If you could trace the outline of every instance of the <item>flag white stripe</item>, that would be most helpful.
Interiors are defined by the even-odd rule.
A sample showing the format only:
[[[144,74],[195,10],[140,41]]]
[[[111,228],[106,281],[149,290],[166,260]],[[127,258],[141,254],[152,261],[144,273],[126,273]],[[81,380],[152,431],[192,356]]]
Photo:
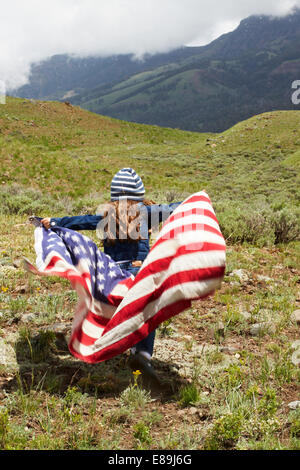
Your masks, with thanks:
[[[215,213],[210,203],[205,201],[196,201],[194,202],[185,202],[181,204],[173,211],[171,216],[172,216],[178,213],[184,213],[191,210],[195,209],[206,210],[210,211],[211,213],[215,215]]]
[[[45,264],[43,260],[43,253],[42,244],[43,236],[43,232],[41,227],[35,228],[34,235],[35,240],[34,247],[37,255],[36,262],[37,269],[41,271],[45,268]]]
[[[225,252],[215,251],[208,252],[194,252],[177,257],[173,260],[165,271],[161,271],[156,275],[150,274],[136,283],[128,292],[115,313],[115,314],[122,308],[129,305],[137,298],[151,294],[155,290],[159,289],[162,284],[171,276],[189,270],[193,270],[201,268],[218,267],[225,266],[226,256]],[[187,282],[183,285],[186,286]]]
[[[168,239],[162,243],[153,246],[151,251],[144,262],[141,270],[150,264],[163,258],[166,258],[174,255],[180,246],[184,244],[189,245],[193,243],[207,243],[218,244],[225,247],[224,241],[223,237],[213,233],[206,231],[202,233],[202,238],[196,238],[194,231],[181,234],[175,239]]]
[[[88,309],[95,315],[102,316],[106,318],[111,318],[114,313],[116,309],[116,306],[99,301],[92,297],[91,301],[88,305]]]
[[[225,246],[223,236],[213,232],[211,232],[203,228],[195,230],[188,230],[188,227],[185,227],[183,232],[176,232],[172,231],[171,233],[166,231],[163,235],[158,237],[155,241],[160,240],[161,242],[153,245],[153,251],[156,251],[160,246],[162,250],[164,245],[165,247],[166,242],[172,240],[176,241],[179,246],[204,243],[212,244],[216,244],[221,246]],[[169,245],[166,245],[165,250],[167,250]],[[162,252],[162,258],[163,256],[164,250]]]
[[[129,333],[142,327],[146,321],[155,316],[162,309],[178,301],[182,300],[182,291],[179,284],[169,289],[166,289],[160,297],[147,305],[144,311],[125,321],[106,333],[106,334],[97,340],[90,348],[95,352],[111,345],[115,342],[115,338],[118,338],[118,341],[126,337]],[[184,297],[187,299],[194,297],[199,294],[202,296],[214,290],[220,286],[220,279],[214,279],[198,282],[192,282],[185,284],[185,291],[186,295]],[[197,288],[194,287],[196,283]],[[119,307],[118,311],[122,309]]]
[[[114,343],[114,338],[118,337],[118,341],[126,337],[130,332],[135,331],[143,326],[147,320],[151,319],[162,309],[182,299],[182,293],[180,284],[165,290],[161,296],[148,304],[141,312],[117,326],[112,330],[108,332],[102,337],[103,328],[97,326],[85,319],[82,326],[83,332],[90,337],[96,339],[95,343],[90,346],[83,346],[85,349],[85,355],[89,355],[95,353],[95,351],[108,347]],[[212,279],[196,282],[195,281],[185,284],[185,298],[188,299],[203,296],[220,287],[221,279]]]
[[[203,225],[203,232],[204,230],[204,225],[207,225],[217,230],[220,230],[218,223],[211,218],[207,216],[203,215],[198,215],[194,214],[192,215],[186,216],[183,218],[178,218],[178,219],[168,223],[164,226],[162,228],[160,232],[160,237],[164,237],[166,233],[167,233],[173,230],[179,229],[180,232],[184,232],[186,226],[193,224]],[[195,230],[195,236],[199,236],[202,230]]]
[[[87,319],[84,319],[81,328],[84,334],[85,334],[91,338],[97,339],[101,336],[104,329],[104,327],[100,327],[92,323]]]
[[[112,291],[111,290],[110,296],[118,296],[122,297],[126,295],[128,290],[128,286],[127,288],[126,284],[117,284]]]

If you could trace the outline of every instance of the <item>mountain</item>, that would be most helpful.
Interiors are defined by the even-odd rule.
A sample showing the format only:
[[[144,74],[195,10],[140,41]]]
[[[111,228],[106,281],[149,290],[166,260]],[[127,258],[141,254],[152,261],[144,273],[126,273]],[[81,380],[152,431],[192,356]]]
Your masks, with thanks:
[[[165,54],[157,54],[153,56],[148,55],[142,60],[134,59],[133,55],[118,55],[107,57],[95,57],[79,58],[74,56],[64,55],[55,55],[48,59],[32,65],[31,75],[29,83],[13,91],[11,95],[25,98],[34,99],[57,100],[65,100],[65,96],[82,93],[102,85],[110,85],[115,84],[127,79],[133,75],[155,68],[170,62],[175,62],[183,60],[191,54],[190,48],[182,48]]]
[[[235,31],[224,35],[204,47],[185,47],[169,53],[147,57],[142,61],[134,61],[131,56],[121,56],[81,59],[64,56],[56,56],[40,64],[36,64],[33,68],[30,84],[16,91],[13,95],[30,98],[68,100],[72,103],[94,112],[123,120],[187,130],[207,132],[221,132],[238,122],[257,114],[269,111],[287,109],[297,109],[291,100],[292,92],[292,82],[300,78],[300,10],[296,10],[293,14],[282,18],[273,18],[265,16],[253,16],[243,20]]]

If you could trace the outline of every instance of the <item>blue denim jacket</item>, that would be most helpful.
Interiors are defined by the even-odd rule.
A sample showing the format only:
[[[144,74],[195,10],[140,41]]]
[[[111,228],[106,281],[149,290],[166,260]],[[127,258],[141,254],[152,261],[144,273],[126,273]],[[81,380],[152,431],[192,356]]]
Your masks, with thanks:
[[[147,206],[142,203],[139,204],[141,211],[141,232],[143,239],[137,242],[121,241],[116,240],[116,244],[110,245],[104,240],[104,252],[111,257],[114,261],[119,262],[124,261],[124,262],[137,260],[142,261],[146,258],[150,250],[149,239],[149,229],[158,229],[159,224],[167,219],[170,215],[182,202],[169,204],[153,205]],[[96,230],[99,223],[103,219],[103,215],[99,214],[100,215],[88,215],[57,218],[51,218],[50,224],[75,230]]]

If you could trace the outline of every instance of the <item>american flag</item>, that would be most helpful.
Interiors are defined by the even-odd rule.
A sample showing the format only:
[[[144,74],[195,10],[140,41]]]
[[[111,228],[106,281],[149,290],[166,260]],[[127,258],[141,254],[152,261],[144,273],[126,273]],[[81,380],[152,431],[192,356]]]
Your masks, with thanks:
[[[94,242],[83,235],[68,229],[54,227],[50,230],[35,228],[35,248],[37,255],[37,269],[26,259],[27,269],[41,275],[55,275],[69,279],[79,298],[74,317],[68,350],[76,357],[85,362],[94,363],[109,359],[125,351],[144,338],[161,323],[190,307],[193,300],[201,299],[213,294],[220,286],[225,273],[226,245],[209,197],[205,191],[189,196],[166,221],[139,272],[135,278],[128,272],[124,271],[108,256],[99,250]]]

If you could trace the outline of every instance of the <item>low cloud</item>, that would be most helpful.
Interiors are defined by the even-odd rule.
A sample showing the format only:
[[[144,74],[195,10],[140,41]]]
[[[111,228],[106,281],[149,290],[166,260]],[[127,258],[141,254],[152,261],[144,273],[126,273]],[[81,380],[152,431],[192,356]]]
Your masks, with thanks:
[[[44,0],[11,0],[0,7],[0,80],[6,84],[7,89],[13,89],[26,83],[30,75],[31,64],[45,59],[53,55],[66,53],[83,57],[90,56],[105,56],[131,53],[140,58],[146,53],[166,52],[184,45],[204,45],[224,33],[234,29],[242,19],[254,14],[280,16],[288,14],[296,7],[300,7],[300,0],[264,0],[258,1],[248,0],[194,0]]]

